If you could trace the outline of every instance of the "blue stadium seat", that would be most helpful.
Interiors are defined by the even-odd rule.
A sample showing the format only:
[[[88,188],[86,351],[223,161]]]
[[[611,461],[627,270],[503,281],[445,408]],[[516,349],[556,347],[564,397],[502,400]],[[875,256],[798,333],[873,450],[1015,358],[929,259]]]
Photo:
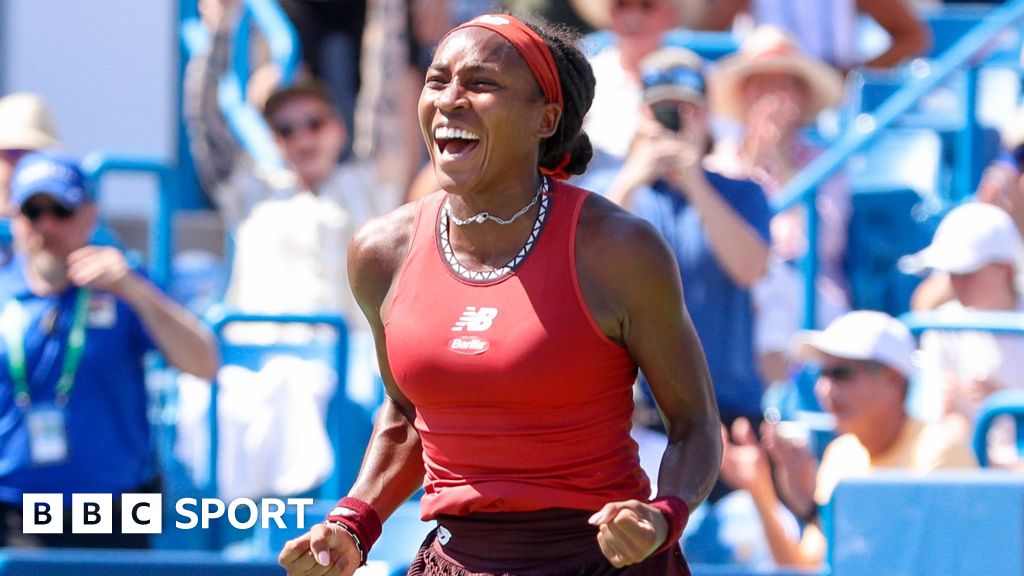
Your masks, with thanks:
[[[317,497],[335,500],[354,482],[372,426],[371,415],[349,398],[347,387],[348,361],[348,330],[344,319],[335,314],[303,315],[278,315],[213,312],[213,328],[220,342],[222,364],[237,365],[257,370],[270,358],[283,355],[323,361],[332,368],[338,378],[336,392],[328,407],[327,428],[337,459],[335,472],[316,493]],[[259,344],[233,342],[225,337],[225,330],[229,325],[242,323],[304,324],[313,327],[320,326],[330,328],[332,338],[325,340],[317,336],[308,342]],[[215,408],[211,402],[211,417]],[[215,455],[211,453],[211,462]]]
[[[844,480],[837,486],[830,506],[831,523],[825,527],[829,533],[831,576],[861,576],[869,574],[946,576],[1024,574],[1024,516],[1021,512],[1024,499],[1024,476],[1007,472],[977,471],[939,471],[926,476],[904,473],[877,473],[869,477]]]
[[[897,316],[908,309],[910,296],[920,279],[900,273],[895,265],[900,257],[924,248],[929,242],[945,206],[942,191],[946,175],[941,159],[941,140],[935,132],[923,129],[902,129],[888,132],[863,154],[850,162],[849,170],[853,210],[849,227],[847,254],[847,270],[850,281],[854,308],[881,310]]]
[[[344,494],[355,480],[372,428],[372,410],[351,398],[348,390],[349,337],[345,321],[337,314],[305,315],[267,315],[235,313],[222,310],[213,310],[208,318],[220,343],[222,362],[226,365],[237,365],[256,370],[271,358],[282,355],[321,360],[331,367],[338,378],[336,392],[328,404],[326,427],[335,455],[334,470],[322,485],[307,493],[287,496],[310,497],[333,503]],[[209,417],[211,434],[206,486],[194,486],[184,467],[173,459],[174,398],[166,399],[161,410],[173,412],[157,421],[170,423],[159,427],[158,442],[160,446],[165,482],[165,502],[172,502],[181,497],[216,497],[218,493],[216,482],[217,444],[216,394],[211,394]],[[227,545],[245,550],[247,554],[261,555],[270,553],[260,529],[240,531],[232,528],[223,519],[212,522],[210,530],[195,536],[192,532],[165,534],[157,542],[158,546],[167,548],[196,547],[219,549]],[[250,344],[229,340],[225,333],[228,326],[242,323],[304,324],[317,329],[314,339],[303,343]],[[267,493],[267,497],[282,496]],[[324,330],[331,336],[324,338]]]

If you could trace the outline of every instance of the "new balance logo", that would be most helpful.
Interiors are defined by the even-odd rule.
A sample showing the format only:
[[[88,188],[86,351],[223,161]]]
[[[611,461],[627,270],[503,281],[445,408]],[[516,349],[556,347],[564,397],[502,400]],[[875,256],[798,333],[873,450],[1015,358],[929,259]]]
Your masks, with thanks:
[[[459,332],[465,330],[471,332],[481,332],[487,330],[492,326],[494,318],[498,315],[498,308],[468,306],[454,325],[450,331]]]

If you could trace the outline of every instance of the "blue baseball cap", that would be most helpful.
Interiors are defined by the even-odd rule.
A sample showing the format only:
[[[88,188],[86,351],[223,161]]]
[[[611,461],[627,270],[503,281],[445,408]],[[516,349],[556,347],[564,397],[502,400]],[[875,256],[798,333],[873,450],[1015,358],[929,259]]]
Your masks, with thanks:
[[[74,210],[92,199],[85,175],[77,163],[70,159],[43,152],[32,152],[21,158],[15,168],[10,186],[12,202],[20,206],[33,197],[40,194],[48,196],[68,209]]]
[[[702,106],[706,100],[706,89],[703,71],[703,60],[696,53],[684,48],[670,46],[658,49],[643,59],[641,63],[641,69],[643,85],[642,99],[646,105],[665,100],[676,100],[689,101]]]

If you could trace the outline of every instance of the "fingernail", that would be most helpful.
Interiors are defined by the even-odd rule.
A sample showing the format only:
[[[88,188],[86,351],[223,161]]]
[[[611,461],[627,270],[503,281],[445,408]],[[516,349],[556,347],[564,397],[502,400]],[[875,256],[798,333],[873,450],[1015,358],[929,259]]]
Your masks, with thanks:
[[[588,519],[588,523],[593,525],[597,523],[597,520],[600,515],[600,513],[595,513]]]
[[[322,566],[328,566],[330,563],[330,551],[324,550],[317,553],[316,558],[318,564]]]

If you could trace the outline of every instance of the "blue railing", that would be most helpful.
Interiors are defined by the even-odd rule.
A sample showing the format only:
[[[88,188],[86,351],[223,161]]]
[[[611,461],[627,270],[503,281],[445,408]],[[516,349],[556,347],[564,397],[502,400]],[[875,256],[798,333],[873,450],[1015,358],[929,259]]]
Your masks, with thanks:
[[[889,127],[923,98],[945,82],[957,71],[967,71],[967,96],[964,104],[973,106],[977,84],[977,58],[987,50],[996,34],[1024,23],[1024,0],[1013,0],[995,9],[967,34],[927,66],[921,67],[921,76],[892,95],[872,113],[861,114],[849,124],[834,144],[785,185],[773,207],[777,213],[799,204],[804,206],[808,220],[807,228],[808,248],[802,264],[805,281],[804,298],[804,325],[808,328],[816,328],[815,316],[816,306],[815,281],[817,270],[818,225],[815,206],[818,187],[847,161],[851,155],[861,150],[878,138],[882,130]],[[976,163],[971,136],[976,130],[973,108],[968,111],[966,125],[961,129],[967,134],[959,139],[958,148],[966,147],[957,166],[958,171]],[[964,186],[970,177],[969,171],[967,176],[960,175],[959,185]]]
[[[155,218],[151,217],[148,224],[148,272],[153,280],[161,287],[168,288],[171,277],[172,241],[172,218],[175,208],[176,176],[174,168],[162,160],[152,157],[106,153],[93,153],[83,158],[82,167],[95,190],[100,190],[101,181],[108,173],[119,172],[151,174],[158,178],[157,210]]]
[[[249,74],[249,57],[250,31],[254,25],[268,45],[272,62],[280,70],[282,84],[288,85],[293,79],[302,54],[296,31],[278,4],[275,0],[244,0],[244,6],[237,32],[234,37],[232,65],[219,84],[218,103],[228,125],[248,154],[259,164],[276,165],[281,161],[272,137],[260,114],[247,104],[245,92],[246,81]],[[186,58],[191,58],[206,51],[209,47],[209,32],[197,17],[194,0],[187,0],[188,9],[182,8],[180,34]]]

